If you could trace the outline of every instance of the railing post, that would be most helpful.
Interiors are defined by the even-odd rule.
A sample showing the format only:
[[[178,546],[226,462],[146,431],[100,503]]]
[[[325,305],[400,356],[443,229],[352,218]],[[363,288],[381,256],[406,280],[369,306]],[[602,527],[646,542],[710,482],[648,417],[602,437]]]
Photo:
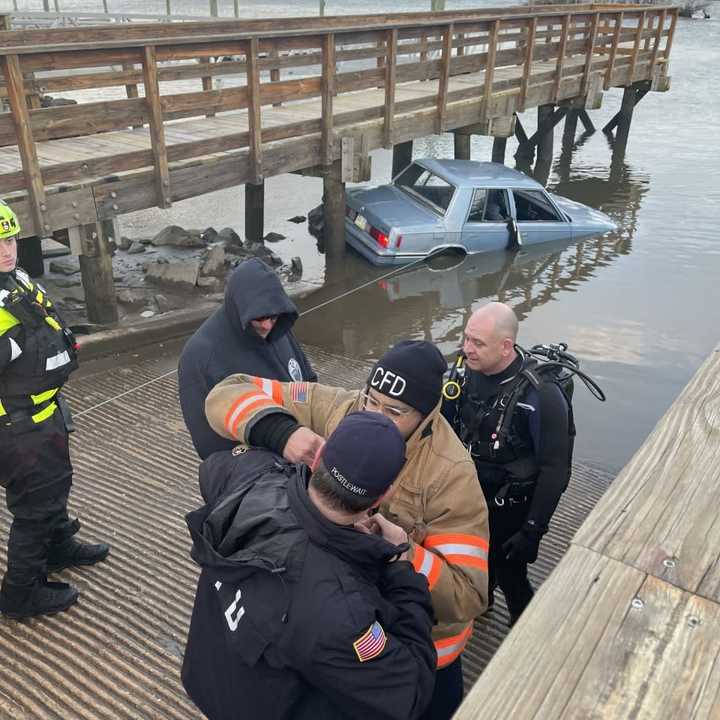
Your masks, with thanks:
[[[557,104],[559,98],[561,87],[562,77],[569,32],[569,27],[571,19],[570,15],[565,15],[562,21],[562,28],[559,52],[556,67],[556,76],[553,89],[552,98],[552,103]]]
[[[258,38],[251,38],[246,45],[246,66],[248,97],[249,151],[250,174],[253,178],[252,183],[258,186],[263,180],[262,129],[260,82],[260,76],[258,63],[259,43]]]
[[[144,50],[143,63],[143,72],[146,103],[148,108],[150,136],[154,162],[157,197],[159,207],[166,208],[172,205],[168,162],[158,80],[156,53],[155,46],[145,46]]]
[[[11,16],[3,13],[0,17],[0,31],[7,31],[11,30]]]
[[[444,32],[443,37],[443,43],[442,58],[437,101],[436,134],[442,134],[445,130],[445,120],[452,51],[453,33],[453,23],[450,23]]]
[[[627,85],[631,85],[634,81],[635,70],[640,49],[641,41],[645,25],[646,11],[642,11],[638,20],[638,25],[636,32],[628,79],[627,80]]]
[[[488,40],[487,58],[484,79],[483,103],[482,116],[483,122],[487,122],[489,115],[489,106],[491,99],[494,76],[497,45],[497,39],[499,31],[500,21],[496,20],[491,23]]]
[[[271,67],[270,72],[270,82],[278,82],[281,78],[280,67]],[[279,53],[276,45],[273,45],[272,49],[269,56],[273,62],[279,62]],[[278,103],[273,103],[273,107],[279,107],[283,104],[280,102],[276,102]]]
[[[521,83],[520,94],[518,104],[518,112],[524,111],[526,102],[530,76],[532,67],[532,63],[534,48],[537,23],[537,18],[534,17],[529,20],[526,58]]]
[[[219,13],[218,12],[218,0],[209,0],[209,10],[211,17],[218,17]]]
[[[384,138],[384,147],[390,150],[393,146],[393,132],[396,74],[398,31],[397,29],[392,29],[387,32],[386,55],[385,90]]]
[[[616,22],[609,59],[604,82],[604,89],[606,90],[610,89],[612,82],[612,75],[617,54],[619,39],[624,19],[624,12],[620,11],[618,15],[616,15]]]
[[[333,100],[335,93],[336,60],[335,47],[335,37],[333,33],[329,33],[323,37],[322,54],[322,87],[321,104],[322,108],[321,129],[321,145],[322,163],[329,166],[332,162],[333,126]]]
[[[593,63],[594,55],[594,49],[597,36],[597,32],[599,19],[599,12],[595,10],[591,23],[585,65],[581,87],[580,97],[586,97],[588,90],[589,80]]]
[[[209,92],[213,90],[213,79],[211,75],[201,77],[202,88],[203,92]],[[199,62],[203,65],[207,65],[208,69],[210,68],[210,58],[200,58]],[[207,118],[214,117],[216,113],[210,112],[205,114]]]
[[[52,228],[46,217],[47,208],[44,186],[33,137],[30,117],[26,99],[26,92],[18,55],[8,55],[3,58],[2,64],[12,119],[15,126],[18,148],[31,204],[36,235],[40,237],[48,237]]]
[[[654,69],[656,64],[660,46],[667,11],[663,9],[659,17],[657,30],[655,36],[650,65],[648,72],[649,76],[648,79],[652,80]]]
[[[672,18],[664,51],[664,58],[667,60],[669,57],[674,37],[679,11],[677,7],[672,10]]]

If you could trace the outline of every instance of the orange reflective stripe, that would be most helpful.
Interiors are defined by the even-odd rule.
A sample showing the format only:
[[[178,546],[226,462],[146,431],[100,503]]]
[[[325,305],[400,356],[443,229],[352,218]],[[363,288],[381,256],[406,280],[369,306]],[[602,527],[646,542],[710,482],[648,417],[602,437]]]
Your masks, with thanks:
[[[449,562],[477,568],[485,572],[488,572],[488,542],[483,538],[477,536],[461,534],[445,534],[427,537],[424,543],[426,547],[432,548],[443,556]]]
[[[437,583],[439,579],[442,568],[442,564],[439,558],[433,553],[426,550],[420,546],[415,546],[415,550],[413,560],[413,566],[417,572],[425,575],[428,581],[429,589],[432,590]]]
[[[278,405],[283,405],[282,387],[279,381],[256,377],[253,380],[254,384],[260,388],[264,393],[272,398]]]
[[[434,642],[434,644],[437,654],[437,668],[445,667],[454,661],[463,651],[473,629],[473,625],[471,622],[467,628],[457,635],[442,639]]]
[[[273,401],[263,393],[258,391],[251,391],[240,396],[232,405],[225,418],[225,427],[234,438],[238,426],[243,419],[248,416],[250,412],[258,407],[265,405],[273,405]]]

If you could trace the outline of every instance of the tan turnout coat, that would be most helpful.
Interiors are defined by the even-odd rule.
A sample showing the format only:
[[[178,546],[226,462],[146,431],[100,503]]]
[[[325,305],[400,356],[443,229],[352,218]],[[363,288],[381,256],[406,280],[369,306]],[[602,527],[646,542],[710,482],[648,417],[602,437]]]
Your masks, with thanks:
[[[427,576],[437,621],[433,634],[438,657],[438,667],[445,667],[460,655],[472,631],[472,620],[486,609],[488,600],[487,573],[489,529],[487,507],[472,460],[441,413],[439,403],[407,441],[406,463],[397,480],[391,498],[379,508],[382,514],[405,529],[411,538],[410,558],[416,570]],[[346,414],[362,408],[359,392],[310,383],[283,383],[237,373],[225,379],[212,390],[206,401],[206,412],[210,425],[219,434],[247,444],[252,426],[270,413],[287,412],[302,425],[327,438]]]

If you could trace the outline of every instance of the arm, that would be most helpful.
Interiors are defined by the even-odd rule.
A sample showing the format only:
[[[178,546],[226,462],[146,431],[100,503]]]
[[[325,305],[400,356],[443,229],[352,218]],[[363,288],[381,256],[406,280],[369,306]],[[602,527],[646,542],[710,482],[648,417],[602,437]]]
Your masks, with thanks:
[[[337,623],[325,623],[316,643],[303,661],[302,675],[307,682],[316,688],[350,717],[360,720],[414,720],[421,717],[433,694],[436,656],[431,637],[432,611],[426,580],[414,572],[409,562],[396,562],[387,566],[379,584],[382,597],[392,605],[390,612],[377,614],[368,604],[358,609],[353,598],[344,597],[344,602],[338,598],[337,606],[344,609]],[[373,626],[379,636],[374,647],[377,654],[361,661],[360,652],[355,649]],[[366,654],[373,655],[372,646],[366,645]]]
[[[534,493],[526,520],[521,529],[504,543],[503,550],[508,558],[516,558],[532,564],[536,561],[542,536],[547,530],[560,498],[567,485],[569,474],[569,458],[568,409],[567,403],[559,387],[553,383],[545,383],[537,390],[537,397],[534,403],[537,409],[530,419],[529,427],[534,446],[539,470]]]
[[[0,375],[4,372],[10,364],[22,354],[24,342],[24,332],[21,324],[18,323],[17,319],[8,312],[4,310],[0,309]]]
[[[249,375],[238,374],[230,376],[214,387],[208,396],[205,405],[206,415],[213,430],[222,436],[250,444],[250,435],[256,423],[268,415],[281,414],[294,419],[298,423],[325,437],[344,414],[357,398],[357,392],[313,383],[284,383],[256,378]]]
[[[567,486],[569,475],[569,454],[568,405],[559,387],[553,383],[548,382],[541,385],[538,391],[538,412],[533,414],[530,427],[535,447],[539,470],[536,489],[527,519],[537,525],[541,532],[545,532],[562,494]]]
[[[489,530],[487,507],[472,460],[466,461],[456,463],[441,481],[432,488],[432,495],[427,499],[425,524],[428,534],[419,542],[412,542],[409,557],[417,571],[427,577],[431,592],[435,614],[439,622],[463,622],[471,620],[481,614],[488,605],[488,564]]]

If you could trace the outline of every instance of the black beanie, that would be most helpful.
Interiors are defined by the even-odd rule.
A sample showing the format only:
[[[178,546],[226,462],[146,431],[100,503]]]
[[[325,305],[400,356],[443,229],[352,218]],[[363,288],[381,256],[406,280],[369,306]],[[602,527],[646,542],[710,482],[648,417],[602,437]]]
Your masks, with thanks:
[[[447,363],[435,344],[425,341],[412,341],[406,340],[397,344],[383,355],[373,368],[368,379],[368,385],[379,393],[401,401],[416,409],[423,415],[428,415],[440,400],[444,375],[447,369]]]

